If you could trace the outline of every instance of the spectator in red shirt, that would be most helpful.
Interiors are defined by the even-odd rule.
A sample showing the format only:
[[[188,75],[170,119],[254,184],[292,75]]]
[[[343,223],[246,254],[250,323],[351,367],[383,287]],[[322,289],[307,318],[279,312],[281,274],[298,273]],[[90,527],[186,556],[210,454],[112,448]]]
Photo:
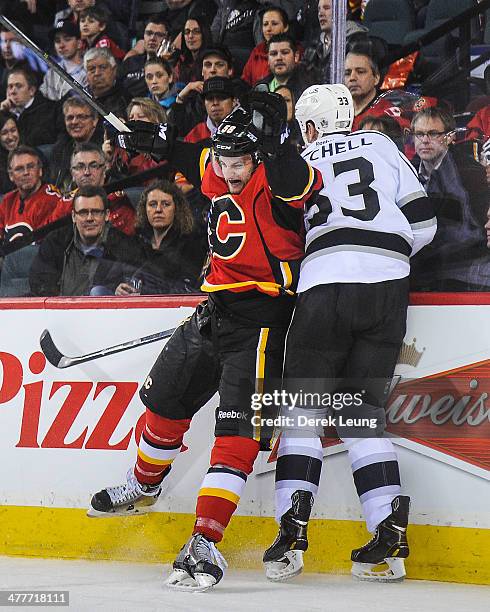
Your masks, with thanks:
[[[22,145],[10,152],[8,159],[8,168],[9,176],[16,189],[5,194],[0,205],[0,240],[8,242],[39,228],[62,216],[62,210],[61,203],[63,199],[60,193],[51,185],[43,182],[43,164],[40,154],[35,149]]]
[[[80,13],[80,29],[81,37],[86,49],[97,47],[109,49],[115,58],[120,61],[124,60],[125,52],[106,34],[107,18],[107,14],[103,9],[95,6],[86,9]]]
[[[490,136],[490,104],[479,109],[473,118],[468,122],[467,127],[468,131],[466,135],[466,140],[480,140],[484,143]]]
[[[242,74],[242,79],[252,87],[259,81],[265,78],[270,72],[268,60],[268,51],[267,46],[270,39],[273,35],[289,31],[289,22],[287,13],[281,7],[270,7],[265,10],[262,16],[261,23],[264,40],[255,47],[244,67]]]

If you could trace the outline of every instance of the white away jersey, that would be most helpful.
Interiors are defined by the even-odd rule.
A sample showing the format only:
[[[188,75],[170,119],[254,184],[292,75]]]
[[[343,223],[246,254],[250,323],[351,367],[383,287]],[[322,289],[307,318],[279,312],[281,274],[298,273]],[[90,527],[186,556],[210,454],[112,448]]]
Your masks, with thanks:
[[[348,134],[330,134],[309,145],[302,154],[308,163],[322,172],[324,187],[317,197],[307,202],[306,223],[306,255],[301,268],[298,292],[302,292],[316,285],[330,283],[360,282],[371,283],[406,277],[410,271],[409,257],[432,240],[437,225],[431,204],[412,165],[388,136],[376,131],[359,131]]]

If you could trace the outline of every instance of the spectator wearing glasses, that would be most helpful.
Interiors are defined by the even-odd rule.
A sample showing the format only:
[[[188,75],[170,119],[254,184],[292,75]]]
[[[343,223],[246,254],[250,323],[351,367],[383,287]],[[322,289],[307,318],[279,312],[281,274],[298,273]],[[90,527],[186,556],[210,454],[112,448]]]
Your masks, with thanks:
[[[57,23],[51,31],[51,38],[54,44],[56,54],[59,58],[58,64],[74,79],[84,88],[87,84],[86,73],[83,64],[82,44],[78,27],[68,20],[64,20]],[[51,67],[45,75],[40,88],[41,93],[47,98],[54,101],[60,100],[69,92],[71,88]]]
[[[200,55],[203,50],[207,48],[212,41],[209,26],[204,18],[191,18],[186,20],[182,32],[181,52],[175,67],[175,80],[184,85],[192,81],[200,80],[201,75],[201,68]]]
[[[129,96],[121,86],[117,84],[116,80],[117,74],[117,64],[115,58],[108,49],[102,48],[92,48],[87,51],[84,56],[84,65],[86,70],[89,89],[96,100],[99,103],[107,110],[122,118],[126,118],[126,107],[129,101]]]
[[[78,144],[73,151],[71,158],[71,167],[72,184],[74,188],[68,196],[70,200],[70,205],[65,205],[63,213],[68,214],[71,209],[71,201],[82,187],[103,187],[110,166],[100,146],[92,142]],[[112,226],[128,235],[134,234],[136,213],[127,195],[122,190],[108,194],[109,208],[109,220]]]
[[[123,262],[136,268],[141,262],[143,257],[142,249],[135,240],[112,227],[109,221],[109,202],[103,188],[91,186],[81,187],[73,199],[72,206],[72,226],[53,231],[44,239],[32,264],[29,280],[32,294],[36,296],[54,296],[58,295],[71,296],[89,295],[98,291],[93,288],[110,284],[111,273],[116,269],[115,262]]]
[[[423,185],[434,203],[438,222],[438,230],[432,244],[415,257],[412,281],[413,289],[452,291],[465,290],[468,286],[468,275],[472,260],[477,256],[482,247],[484,239],[483,227],[488,209],[489,195],[484,168],[470,156],[451,146],[454,140],[455,120],[447,111],[437,107],[429,107],[414,115],[411,126],[416,155],[413,160],[413,164]]]
[[[63,114],[66,133],[62,132],[58,137],[51,154],[51,169],[50,180],[59,189],[64,192],[70,189],[71,183],[70,159],[77,144],[91,141],[101,144],[103,137],[102,130],[98,128],[98,116],[94,109],[81,98],[71,97],[66,100],[63,105]]]
[[[62,195],[51,185],[43,182],[43,163],[40,155],[37,150],[22,144],[10,152],[8,158],[8,171],[10,179],[15,186],[15,189],[5,194],[2,200],[0,208],[0,241],[9,242],[32,231],[40,228],[62,215]]]
[[[181,47],[180,35],[185,23],[189,19],[199,19],[204,18],[210,24],[215,16],[219,2],[211,2],[208,0],[166,0],[167,8],[161,11],[162,15],[168,22],[171,28],[170,35],[176,46]]]
[[[144,68],[146,61],[156,56],[156,54],[163,42],[168,36],[169,28],[167,22],[161,17],[156,15],[149,18],[145,26],[141,53],[135,48],[128,53],[119,68],[119,78],[122,85],[131,97],[140,97],[146,95],[146,84],[144,76]]]

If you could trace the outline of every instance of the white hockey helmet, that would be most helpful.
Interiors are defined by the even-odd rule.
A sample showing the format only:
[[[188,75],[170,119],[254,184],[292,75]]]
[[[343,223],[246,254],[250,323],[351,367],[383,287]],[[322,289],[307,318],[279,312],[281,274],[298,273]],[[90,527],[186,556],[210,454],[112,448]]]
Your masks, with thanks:
[[[354,120],[354,107],[351,93],[344,84],[320,84],[308,87],[301,95],[295,106],[295,116],[300,126],[303,139],[307,145],[306,134],[306,122],[311,121],[320,135],[336,132],[350,131]]]

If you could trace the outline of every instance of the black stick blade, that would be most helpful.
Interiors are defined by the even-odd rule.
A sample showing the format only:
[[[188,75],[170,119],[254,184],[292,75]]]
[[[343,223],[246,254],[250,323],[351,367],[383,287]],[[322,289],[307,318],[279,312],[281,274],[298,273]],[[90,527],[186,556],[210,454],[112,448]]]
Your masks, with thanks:
[[[55,345],[53,341],[50,333],[48,330],[44,330],[41,335],[40,340],[40,346],[43,353],[49,362],[55,367],[59,368],[64,356],[58,349]]]

